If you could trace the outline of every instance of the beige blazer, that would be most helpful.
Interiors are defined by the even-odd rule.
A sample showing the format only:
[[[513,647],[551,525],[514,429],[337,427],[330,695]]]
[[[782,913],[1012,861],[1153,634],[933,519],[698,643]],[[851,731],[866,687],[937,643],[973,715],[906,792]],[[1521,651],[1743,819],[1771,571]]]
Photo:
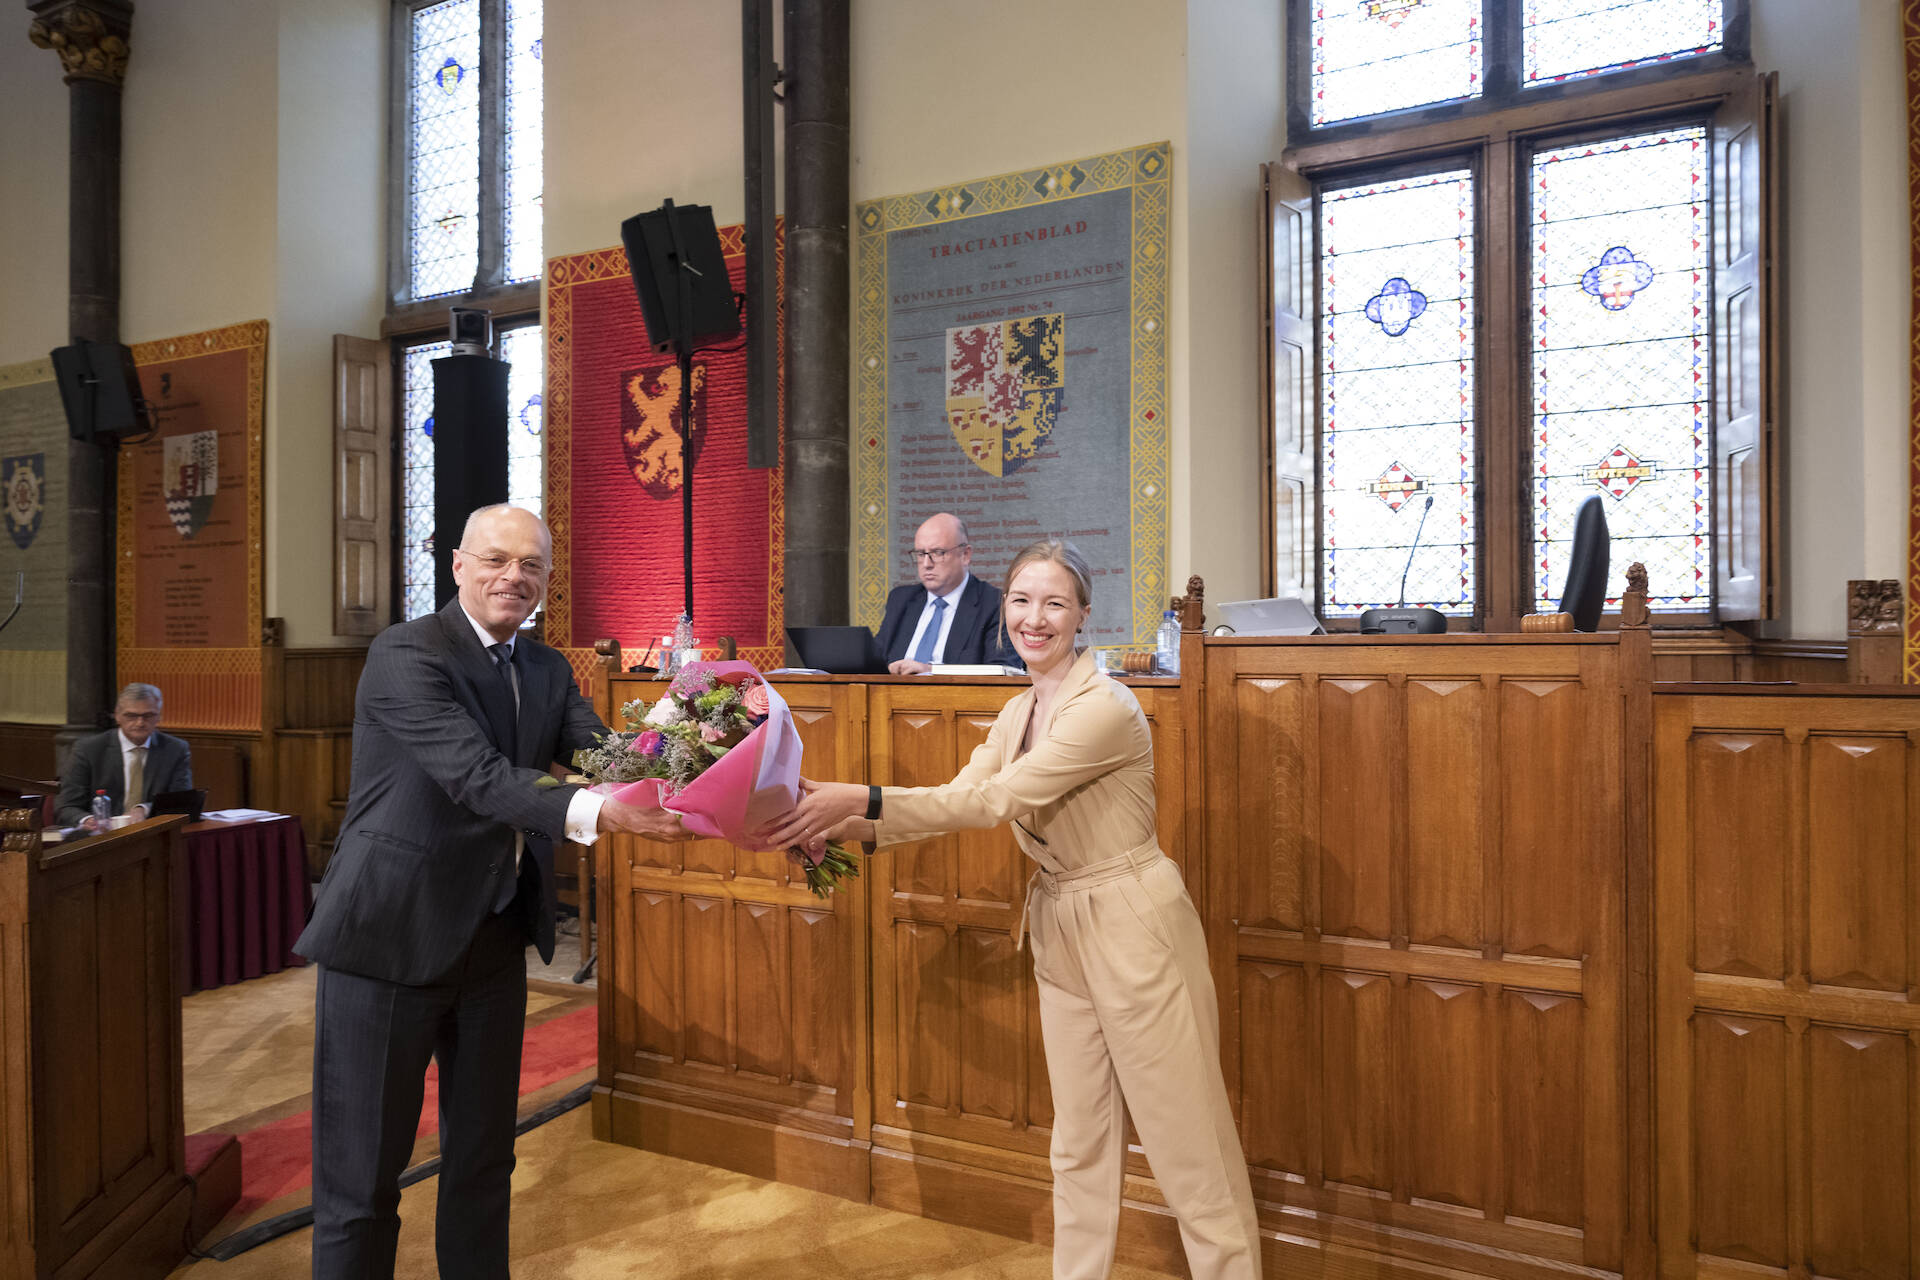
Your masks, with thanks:
[[[1090,648],[1077,657],[1064,681],[1048,732],[1024,754],[1016,755],[1032,712],[1035,695],[1030,687],[1006,703],[985,739],[952,782],[933,787],[883,787],[881,817],[876,823],[876,847],[894,845],[962,829],[984,829],[1011,822],[1021,849],[1050,872],[1068,872],[1157,842],[1152,746],[1149,725],[1132,691],[1098,670]]]

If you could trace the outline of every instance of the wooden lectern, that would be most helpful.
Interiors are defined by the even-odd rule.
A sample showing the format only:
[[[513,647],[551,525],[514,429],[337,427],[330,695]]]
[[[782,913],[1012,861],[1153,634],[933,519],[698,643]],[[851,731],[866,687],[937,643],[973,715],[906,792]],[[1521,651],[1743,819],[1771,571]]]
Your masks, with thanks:
[[[183,841],[184,817],[156,819],[70,844],[42,847],[37,809],[0,810],[0,1109],[0,1276],[120,1280],[164,1277],[181,1259],[192,1194],[185,1172],[181,1025],[172,911],[172,878]]]

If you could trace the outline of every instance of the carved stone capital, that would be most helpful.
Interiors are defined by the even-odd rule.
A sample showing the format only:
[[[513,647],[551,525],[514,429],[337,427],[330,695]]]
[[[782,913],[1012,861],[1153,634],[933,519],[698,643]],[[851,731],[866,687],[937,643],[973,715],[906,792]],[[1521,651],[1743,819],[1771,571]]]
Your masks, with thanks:
[[[122,88],[130,50],[128,42],[133,6],[125,0],[33,0],[29,7],[35,15],[29,29],[29,39],[38,47],[54,50],[60,58],[67,83],[86,79]]]

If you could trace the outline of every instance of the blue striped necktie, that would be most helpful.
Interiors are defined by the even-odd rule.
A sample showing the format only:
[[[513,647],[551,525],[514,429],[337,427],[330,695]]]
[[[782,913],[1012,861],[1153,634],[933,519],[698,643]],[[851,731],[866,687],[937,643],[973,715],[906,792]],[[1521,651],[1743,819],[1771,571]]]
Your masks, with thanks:
[[[935,596],[932,600],[932,611],[913,655],[913,661],[931,664],[941,628],[942,619],[948,604],[943,597]]]

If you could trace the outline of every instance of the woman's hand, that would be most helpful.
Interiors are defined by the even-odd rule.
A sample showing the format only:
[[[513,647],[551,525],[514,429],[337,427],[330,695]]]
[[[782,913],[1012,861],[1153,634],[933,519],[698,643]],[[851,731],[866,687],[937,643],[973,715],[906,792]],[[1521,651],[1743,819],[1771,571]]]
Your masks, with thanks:
[[[769,846],[775,848],[818,845],[823,846],[830,833],[848,819],[861,817],[865,813],[869,792],[866,786],[850,783],[816,782],[802,777],[800,784],[802,798],[795,808],[778,820],[764,835]]]

